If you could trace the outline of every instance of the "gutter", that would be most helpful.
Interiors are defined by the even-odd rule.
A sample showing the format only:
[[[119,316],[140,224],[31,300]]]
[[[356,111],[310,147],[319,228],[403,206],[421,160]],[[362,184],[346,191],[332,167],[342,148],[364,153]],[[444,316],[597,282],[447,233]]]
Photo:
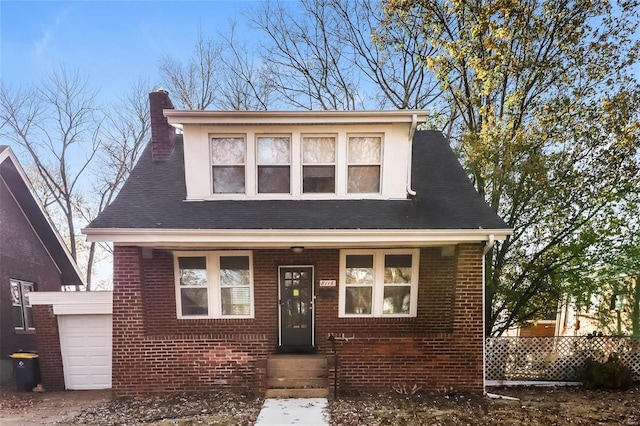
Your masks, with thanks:
[[[495,238],[494,234],[490,234],[488,238],[487,244],[485,246],[483,250],[483,256],[485,256],[494,246],[495,242]]]
[[[416,192],[412,188],[411,180],[412,166],[412,155],[413,139],[417,126],[417,114],[412,114],[412,120],[411,125],[409,131],[409,141],[410,145],[408,150],[407,173],[407,186],[406,190],[409,198],[415,198]]]
[[[296,245],[323,247],[342,245],[355,246],[389,244],[396,246],[412,246],[454,244],[466,242],[477,243],[487,240],[487,233],[495,239],[505,239],[511,230],[491,229],[432,230],[424,229],[387,230],[373,229],[315,230],[301,229],[230,229],[226,230],[216,229],[196,229],[108,228],[85,228],[81,231],[86,235],[89,242],[107,241],[118,243],[130,243],[138,245],[177,244],[219,244],[235,246],[253,246],[260,245],[272,247],[290,247],[295,240]]]

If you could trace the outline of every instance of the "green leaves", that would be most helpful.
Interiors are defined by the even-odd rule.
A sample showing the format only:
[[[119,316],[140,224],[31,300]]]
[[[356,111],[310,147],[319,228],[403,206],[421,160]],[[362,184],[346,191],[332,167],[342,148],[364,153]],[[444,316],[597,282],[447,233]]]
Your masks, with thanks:
[[[634,37],[638,21],[637,10],[627,3],[611,5],[607,2],[586,0],[445,0],[439,1],[389,1],[386,6],[388,26],[400,25],[406,19],[421,19],[425,38],[435,49],[435,54],[422,59],[423,65],[436,74],[450,102],[451,116],[458,117],[451,125],[451,132],[478,191],[514,230],[514,234],[495,248],[488,256],[486,291],[491,304],[487,317],[487,333],[499,334],[513,325],[535,319],[555,310],[560,299],[568,292],[587,292],[592,289],[582,287],[594,281],[586,279],[603,261],[600,237],[611,231],[611,215],[604,213],[638,188],[639,88],[631,68],[638,56],[638,44]]]

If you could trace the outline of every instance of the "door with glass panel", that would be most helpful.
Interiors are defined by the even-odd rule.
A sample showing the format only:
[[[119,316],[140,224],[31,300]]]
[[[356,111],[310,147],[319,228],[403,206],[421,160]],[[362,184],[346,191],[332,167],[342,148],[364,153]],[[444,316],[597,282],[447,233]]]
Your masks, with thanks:
[[[313,266],[284,266],[279,268],[279,299],[280,337],[279,352],[304,353],[313,352],[314,348],[313,327],[313,303],[314,299],[313,290]]]

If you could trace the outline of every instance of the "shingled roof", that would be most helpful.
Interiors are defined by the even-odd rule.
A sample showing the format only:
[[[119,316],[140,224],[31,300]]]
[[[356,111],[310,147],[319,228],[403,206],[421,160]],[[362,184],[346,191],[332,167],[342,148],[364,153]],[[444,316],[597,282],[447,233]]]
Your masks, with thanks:
[[[146,149],[116,199],[89,225],[87,229],[232,230],[464,230],[488,229],[499,230],[508,228],[504,222],[484,201],[475,190],[443,135],[436,131],[416,131],[413,140],[413,155],[412,180],[417,196],[403,200],[238,200],[185,201],[186,193],[182,139],[178,138],[173,154],[167,161],[153,162],[150,144]]]

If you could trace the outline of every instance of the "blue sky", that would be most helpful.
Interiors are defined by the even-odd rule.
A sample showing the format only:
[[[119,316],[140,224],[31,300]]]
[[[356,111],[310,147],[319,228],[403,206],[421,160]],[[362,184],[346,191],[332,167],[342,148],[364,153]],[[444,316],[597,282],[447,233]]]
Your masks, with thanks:
[[[242,11],[256,4],[251,1],[231,1],[219,0],[197,1],[58,1],[0,0],[0,71],[3,81],[12,85],[27,85],[44,77],[54,68],[62,64],[72,69],[78,69],[88,76],[93,87],[100,90],[100,99],[107,100],[113,95],[124,94],[131,83],[141,77],[148,78],[152,85],[159,84],[158,63],[161,55],[170,55],[181,60],[190,57],[197,35],[197,29],[201,26],[205,35],[214,36],[228,26],[230,20],[243,21]]]

